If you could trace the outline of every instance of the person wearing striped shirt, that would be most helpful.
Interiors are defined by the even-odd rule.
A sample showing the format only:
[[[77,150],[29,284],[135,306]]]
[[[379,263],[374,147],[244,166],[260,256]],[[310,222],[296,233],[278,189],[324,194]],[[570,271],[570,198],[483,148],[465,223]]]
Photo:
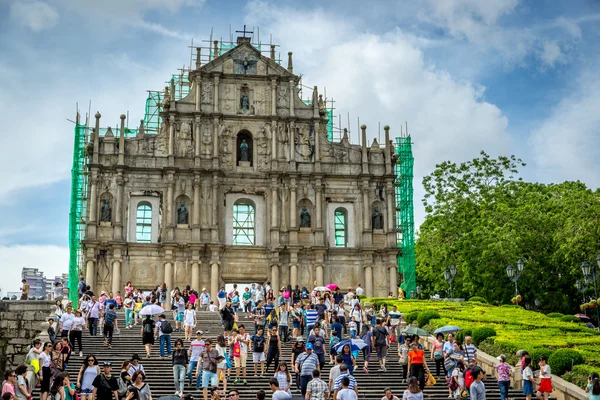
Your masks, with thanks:
[[[465,354],[465,359],[468,361],[472,360],[476,360],[476,356],[477,350],[476,346],[472,343],[472,339],[471,336],[466,336],[465,339],[465,343],[463,346]]]
[[[317,369],[319,369],[319,359],[317,355],[313,351],[313,346],[311,343],[307,343],[305,347],[305,352],[299,355],[295,362],[295,372],[299,374],[300,382],[300,387],[302,395],[302,398],[305,398],[306,392],[307,387],[312,378],[312,372]]]
[[[340,367],[341,374],[336,378],[333,388],[334,392],[333,398],[335,399],[337,398],[337,394],[342,388],[342,379],[347,376],[350,381],[347,389],[354,390],[358,396],[358,385],[356,379],[349,373],[347,364],[341,364]]]
[[[318,312],[313,304],[311,304],[309,309],[306,312],[306,335],[307,341],[309,336],[312,329],[313,329],[317,322],[318,318]]]

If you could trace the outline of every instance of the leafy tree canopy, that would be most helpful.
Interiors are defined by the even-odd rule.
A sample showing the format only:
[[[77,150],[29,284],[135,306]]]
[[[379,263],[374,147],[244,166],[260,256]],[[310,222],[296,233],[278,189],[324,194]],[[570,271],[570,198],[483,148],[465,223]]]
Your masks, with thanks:
[[[416,243],[417,278],[425,296],[447,292],[448,286],[443,277],[443,271],[453,263],[458,267],[454,285],[454,297],[482,296],[492,302],[508,303],[514,294],[514,284],[507,278],[506,265],[513,265],[520,256],[526,264],[518,283],[520,294],[532,305],[535,298],[539,298],[544,309],[569,313],[577,310],[582,298],[575,288],[575,280],[582,279],[580,265],[583,260],[594,261],[600,250],[600,190],[593,191],[580,182],[565,182],[558,184],[546,184],[527,182],[518,177],[519,169],[527,164],[514,156],[493,158],[482,151],[479,158],[459,164],[446,161],[437,165],[435,171],[422,181],[426,192],[423,202],[427,213]]]

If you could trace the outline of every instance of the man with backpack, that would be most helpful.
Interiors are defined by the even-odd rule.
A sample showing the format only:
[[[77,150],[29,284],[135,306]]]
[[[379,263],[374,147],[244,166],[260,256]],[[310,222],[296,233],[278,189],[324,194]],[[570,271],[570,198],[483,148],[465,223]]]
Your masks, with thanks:
[[[159,320],[156,324],[155,333],[159,337],[160,349],[160,358],[163,358],[165,354],[165,345],[166,347],[166,352],[169,357],[171,354],[171,335],[173,331],[172,325],[167,321],[165,316],[166,315],[162,314],[159,316]]]
[[[104,324],[103,328],[104,344],[106,346],[110,349],[112,349],[112,343],[114,331],[116,329],[118,329],[117,320],[117,315],[115,311],[115,305],[111,303],[108,308],[108,309],[104,314]]]
[[[480,367],[477,367],[475,359],[471,358],[468,363],[468,367],[464,373],[465,387],[468,390],[470,390],[471,385],[475,380],[475,371]]]

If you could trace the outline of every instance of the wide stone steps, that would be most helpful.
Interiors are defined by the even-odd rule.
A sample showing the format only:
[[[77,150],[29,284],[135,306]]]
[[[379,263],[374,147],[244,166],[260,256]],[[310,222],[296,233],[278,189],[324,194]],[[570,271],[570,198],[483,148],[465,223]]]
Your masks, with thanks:
[[[124,315],[119,313],[120,334],[113,338],[113,348],[109,349],[104,346],[100,328],[97,336],[92,338],[86,330],[83,335],[83,356],[94,354],[100,362],[109,361],[113,363],[113,374],[119,374],[121,363],[136,353],[142,358],[141,362],[146,372],[146,377],[154,398],[167,395],[172,395],[175,391],[171,360],[167,358],[159,359],[159,344],[158,339],[152,348],[151,357],[147,360],[140,332],[141,325],[134,326],[133,329],[124,329]],[[376,354],[372,353],[368,376],[362,371],[363,359],[361,354],[357,360],[357,368],[354,375],[359,385],[359,399],[381,399],[385,387],[390,387],[397,396],[401,397],[406,385],[402,381],[402,371],[394,344],[388,357],[387,372],[377,372],[378,366]],[[257,390],[265,390],[270,398],[269,379],[272,375],[273,365],[263,378],[253,376],[252,354],[248,354],[247,366],[247,385],[234,385],[235,370],[231,369],[231,375],[228,381],[228,389],[236,387],[240,392],[242,399],[254,399]],[[198,324],[194,330],[202,329],[205,338],[214,339],[223,332],[218,313],[198,312]],[[426,398],[437,399],[448,399],[448,390],[443,376],[435,386],[425,388]],[[78,352],[74,351],[67,369],[74,381],[85,357],[79,357]],[[487,399],[496,400],[500,398],[497,384],[493,376],[486,380]],[[283,344],[281,359],[290,364],[292,341]],[[253,322],[241,315],[239,324],[243,323],[248,333],[253,334]],[[191,393],[197,398],[202,398],[201,392],[196,392],[194,383],[189,387],[186,382],[185,392]],[[509,399],[520,399],[524,398],[520,390],[510,390]],[[327,381],[331,366],[327,357],[326,364],[321,378]],[[173,332],[171,342],[173,347],[175,339],[184,337],[183,332]],[[428,361],[428,366],[435,374],[435,363]],[[165,314],[175,328],[171,312]],[[294,398],[300,398],[299,391],[293,389]],[[185,342],[184,348],[189,348],[189,342]],[[295,389],[295,382],[291,385]]]

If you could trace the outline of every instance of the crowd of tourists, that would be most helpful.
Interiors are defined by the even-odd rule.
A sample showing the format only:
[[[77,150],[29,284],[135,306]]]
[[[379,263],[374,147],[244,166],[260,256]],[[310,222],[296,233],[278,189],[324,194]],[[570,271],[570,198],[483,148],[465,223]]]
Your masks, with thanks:
[[[140,355],[134,354],[122,362],[118,373],[114,374],[112,362],[100,362],[92,353],[84,357],[83,329],[87,329],[92,337],[102,334],[104,346],[111,350],[120,323],[122,329],[139,329],[146,359],[152,356],[152,348],[158,340],[160,358],[168,357],[171,361],[176,396],[187,398],[199,390],[204,400],[240,399],[236,385],[245,385],[249,374],[269,378],[269,393],[274,400],[292,399],[292,394],[301,394],[303,399],[357,400],[360,388],[354,375],[372,372],[371,356],[379,373],[387,373],[388,352],[397,352],[401,371],[400,380],[408,386],[402,395],[403,400],[422,400],[425,387],[435,383],[435,378],[444,379],[448,387],[448,398],[459,399],[485,400],[485,373],[477,364],[477,348],[467,336],[461,344],[451,334],[438,334],[427,355],[420,337],[403,333],[400,328],[403,315],[394,305],[390,310],[385,303],[376,310],[369,302],[360,301],[364,290],[359,286],[342,293],[339,287],[323,290],[286,286],[273,290],[270,284],[254,284],[238,292],[236,284],[228,293],[223,286],[216,295],[216,305],[205,287],[199,292],[190,287],[169,289],[164,283],[147,294],[135,288],[128,281],[122,295],[101,291],[97,298],[81,277],[79,287],[80,298],[76,309],[68,302],[57,300],[55,318],[49,318],[48,342],[34,341],[26,359],[26,364],[7,372],[1,393],[5,400],[30,400],[36,383],[40,385],[40,399],[65,400],[151,400],[152,396]],[[534,393],[539,400],[547,400],[552,389],[550,368],[545,357],[539,359],[540,373],[536,378],[531,370],[532,358],[525,352],[522,356],[523,394],[530,400]],[[224,331],[215,338],[205,337],[197,318],[197,311],[219,312]],[[504,356],[499,356],[496,368],[501,399],[506,400],[513,370]],[[66,372],[72,357],[82,357],[82,364],[75,377]],[[141,316],[141,310],[147,305],[160,305],[164,312]],[[589,387],[590,397],[600,394],[597,377],[591,377]],[[282,345],[291,342],[291,357],[287,361],[282,354]],[[390,388],[386,388],[381,399],[398,400]],[[267,391],[256,392],[256,399],[266,399]],[[183,332],[183,338],[171,339],[173,332]],[[121,309],[125,311],[122,323],[116,312]],[[427,359],[435,366],[435,374],[428,368]],[[247,327],[241,321],[242,315],[252,325]],[[326,375],[324,367],[328,362],[331,367]],[[165,318],[170,311],[173,319]]]

